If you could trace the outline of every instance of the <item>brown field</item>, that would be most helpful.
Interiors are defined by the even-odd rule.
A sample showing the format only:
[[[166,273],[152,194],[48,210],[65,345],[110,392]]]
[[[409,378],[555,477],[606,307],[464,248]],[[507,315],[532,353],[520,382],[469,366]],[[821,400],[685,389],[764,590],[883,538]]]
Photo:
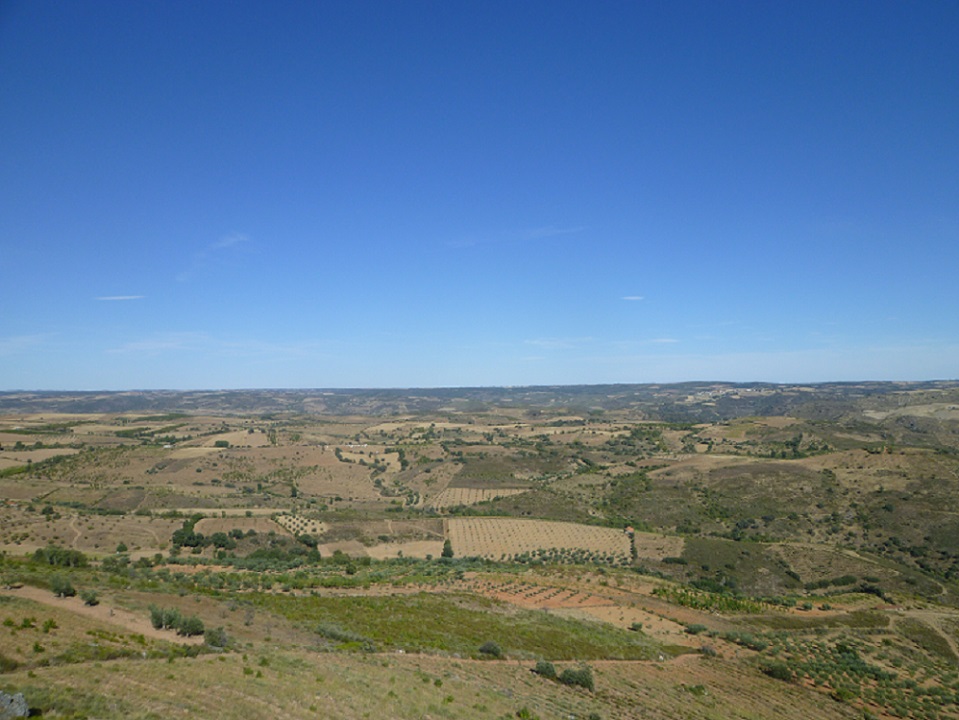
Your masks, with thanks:
[[[399,557],[407,557],[423,559],[430,557],[439,558],[443,548],[443,540],[419,540],[417,541],[393,542],[382,543],[369,547],[364,548],[364,555],[379,560],[384,560]]]
[[[151,554],[167,548],[173,531],[181,526],[183,521],[158,517],[127,514],[123,515],[95,516],[60,511],[59,518],[51,517],[50,521],[43,515],[18,507],[0,506],[0,548],[10,552],[20,554],[50,545],[60,545],[96,555],[112,553],[120,543],[126,544],[131,551]]]
[[[276,516],[275,523],[291,534],[296,535],[305,534],[317,536],[327,532],[328,524],[299,516],[282,514]]]
[[[211,517],[203,518],[195,524],[195,531],[208,536],[220,531],[227,533],[231,530],[237,529],[246,532],[252,530],[259,534],[274,532],[288,534],[285,526],[271,518],[265,517],[247,517],[240,514],[226,517]]]
[[[79,450],[71,448],[50,448],[48,449],[42,449],[4,452],[0,453],[0,468],[19,466],[42,461],[56,456],[76,454]]]
[[[439,509],[463,505],[470,505],[478,503],[525,492],[529,488],[498,488],[494,489],[474,488],[446,488],[432,497],[428,503],[429,507]]]
[[[559,549],[581,549],[600,554],[628,558],[630,554],[630,540],[621,530],[551,521],[498,518],[451,518],[448,522],[448,535],[455,552],[461,556],[479,556],[494,559],[538,550]]]

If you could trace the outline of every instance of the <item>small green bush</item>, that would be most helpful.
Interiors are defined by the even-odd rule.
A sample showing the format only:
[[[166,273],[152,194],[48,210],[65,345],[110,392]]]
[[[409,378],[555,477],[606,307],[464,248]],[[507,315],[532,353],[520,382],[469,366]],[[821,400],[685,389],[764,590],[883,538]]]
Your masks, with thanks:
[[[212,648],[222,649],[227,647],[229,643],[229,638],[226,632],[222,626],[215,628],[207,628],[204,633],[204,641],[206,645]]]
[[[196,616],[188,616],[180,619],[176,626],[176,630],[178,635],[190,637],[204,634],[205,630],[204,624],[200,618]]]
[[[80,592],[80,596],[86,606],[95,606],[99,604],[99,600],[96,591],[92,590],[85,590]]]
[[[503,657],[503,650],[495,641],[488,641],[479,646],[479,652],[482,654],[497,658]]]
[[[557,675],[555,667],[551,661],[539,660],[532,672],[549,679],[555,679]]]
[[[794,674],[786,664],[781,662],[773,662],[762,665],[760,669],[766,675],[775,679],[790,682],[794,680]]]
[[[558,677],[559,682],[571,686],[577,686],[582,687],[592,692],[595,688],[593,675],[591,669],[587,666],[583,666],[579,668],[566,668]]]

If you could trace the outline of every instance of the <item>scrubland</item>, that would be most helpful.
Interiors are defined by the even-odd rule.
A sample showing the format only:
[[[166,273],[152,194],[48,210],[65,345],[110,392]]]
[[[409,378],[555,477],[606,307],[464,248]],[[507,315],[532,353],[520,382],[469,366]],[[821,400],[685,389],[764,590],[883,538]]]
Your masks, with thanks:
[[[23,694],[33,711],[49,717],[162,717],[182,713],[219,717],[828,718],[959,718],[959,387],[940,383],[795,387],[711,385],[421,392],[179,394],[138,397],[0,395],[0,692]]]

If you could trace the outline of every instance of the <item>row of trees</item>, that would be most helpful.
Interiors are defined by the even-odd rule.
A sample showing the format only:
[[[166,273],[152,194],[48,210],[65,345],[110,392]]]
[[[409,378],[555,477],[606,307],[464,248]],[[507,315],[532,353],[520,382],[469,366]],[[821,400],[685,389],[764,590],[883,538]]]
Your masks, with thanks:
[[[176,631],[179,636],[195,636],[204,634],[205,630],[204,624],[198,616],[184,616],[177,608],[161,608],[152,604],[149,608],[151,619],[151,623],[154,628],[163,630],[167,629]]]

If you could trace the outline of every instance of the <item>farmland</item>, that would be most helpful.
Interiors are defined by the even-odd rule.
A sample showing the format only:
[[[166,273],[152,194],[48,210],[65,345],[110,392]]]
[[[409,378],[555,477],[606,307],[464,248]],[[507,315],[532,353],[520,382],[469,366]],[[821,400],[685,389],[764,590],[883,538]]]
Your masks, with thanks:
[[[708,385],[425,391],[238,393],[0,395],[0,581],[0,619],[11,639],[0,652],[0,691],[26,693],[34,707],[51,716],[149,717],[177,710],[206,711],[205,699],[186,700],[173,688],[189,682],[236,697],[236,713],[262,714],[269,681],[290,689],[283,711],[292,717],[361,717],[376,710],[397,717],[567,716],[633,717],[636,702],[652,717],[772,717],[776,708],[801,708],[808,717],[958,717],[959,618],[959,386],[931,383],[801,387]],[[590,670],[596,690],[574,689],[529,671],[539,662]],[[103,694],[109,683],[149,677],[159,684],[120,701]],[[212,632],[209,642],[176,631],[198,621]],[[363,682],[375,689],[376,699],[352,696]],[[170,628],[150,625],[162,610],[172,618]]]
[[[621,530],[570,523],[535,520],[496,518],[466,518],[449,520],[449,538],[453,547],[468,556],[477,556],[494,559],[513,559],[518,556],[543,557],[563,557],[587,559],[596,558],[607,564],[628,564],[630,560],[630,538]]]

